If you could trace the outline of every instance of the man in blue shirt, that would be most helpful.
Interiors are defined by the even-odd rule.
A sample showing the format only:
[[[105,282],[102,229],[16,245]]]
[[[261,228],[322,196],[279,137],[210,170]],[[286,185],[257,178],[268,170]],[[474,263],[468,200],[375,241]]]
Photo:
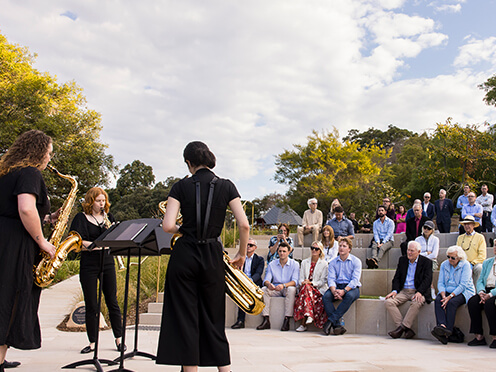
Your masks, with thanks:
[[[338,256],[330,261],[328,268],[328,281],[329,289],[324,293],[323,300],[325,309],[328,319],[324,325],[323,330],[326,335],[330,334],[332,327],[334,335],[343,335],[347,330],[340,324],[340,320],[350,307],[354,301],[358,300],[360,293],[359,288],[361,285],[360,280],[362,265],[360,260],[355,256],[350,254],[352,247],[352,240],[348,238],[342,238],[339,243]],[[333,304],[336,300],[342,302],[335,308]]]
[[[468,215],[473,216],[475,221],[479,226],[474,230],[479,233],[483,232],[481,226],[483,214],[483,208],[481,204],[476,203],[476,196],[474,192],[470,192],[467,197],[468,197],[468,203],[463,205],[462,210],[461,217],[464,221]],[[461,224],[459,228],[460,235],[464,234],[465,230]]]
[[[432,261],[428,258],[420,255],[421,249],[420,243],[411,240],[408,244],[406,256],[400,256],[396,271],[392,283],[392,292],[387,295],[385,303],[386,308],[397,328],[387,334],[393,338],[400,338],[404,332],[407,339],[414,338],[415,333],[411,328],[423,304],[432,302],[430,290],[432,279]],[[403,317],[398,307],[408,301],[412,301],[405,316]]]
[[[296,291],[299,279],[299,263],[289,258],[289,253],[290,247],[286,242],[281,242],[278,248],[279,259],[273,260],[268,264],[265,277],[263,290],[265,307],[262,311],[263,321],[257,328],[257,330],[270,329],[270,322],[269,318],[270,308],[270,301],[271,297],[285,297],[285,318],[280,331],[289,331],[290,319],[293,315],[294,306]]]
[[[468,196],[471,190],[469,185],[464,185],[463,191],[464,189],[464,194],[460,195],[457,200],[457,203],[456,208],[461,210],[463,207],[465,205],[469,203]]]
[[[347,237],[353,240],[354,236],[354,228],[352,222],[348,219],[344,217],[344,210],[342,206],[336,206],[334,210],[335,217],[328,221],[326,225],[330,225],[333,228],[335,237],[339,241],[343,237]]]
[[[379,217],[373,224],[374,239],[367,251],[367,257],[366,262],[369,269],[377,269],[380,261],[386,252],[393,247],[394,239],[394,230],[395,226],[393,221],[386,216],[386,211],[384,206],[379,206],[377,210]]]

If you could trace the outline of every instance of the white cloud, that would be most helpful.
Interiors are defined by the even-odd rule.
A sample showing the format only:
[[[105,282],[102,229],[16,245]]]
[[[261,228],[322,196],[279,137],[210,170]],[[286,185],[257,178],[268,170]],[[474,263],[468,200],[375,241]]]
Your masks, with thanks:
[[[416,130],[451,116],[477,120],[487,112],[475,87],[482,76],[459,72],[430,79],[401,80],[400,69],[427,49],[446,45],[448,38],[431,18],[406,13],[401,9],[407,2],[400,0],[355,0],[332,2],[326,0],[227,2],[219,0],[206,2],[194,1],[133,2],[63,1],[5,0],[0,15],[1,32],[10,40],[27,46],[39,55],[36,67],[59,77],[60,81],[74,80],[83,88],[90,107],[102,113],[104,127],[101,138],[110,146],[109,151],[122,166],[137,158],[152,166],[159,181],[171,175],[184,177],[187,170],[182,159],[182,148],[191,140],[204,140],[218,157],[218,174],[236,181],[243,197],[253,198],[285,187],[272,182],[274,155],[297,143],[304,143],[311,130],[337,127],[343,136],[352,127],[363,131],[369,124],[381,128],[391,123]],[[473,96],[461,103],[461,93]],[[464,63],[457,60],[456,67],[463,67]]]
[[[460,3],[456,4],[445,4],[438,6],[435,7],[435,10],[439,12],[459,13],[461,12],[462,7]]]
[[[464,67],[473,66],[481,62],[489,62],[493,67],[496,67],[496,37],[491,37],[481,40],[470,37],[466,38],[467,43],[459,48],[459,53],[454,62],[455,67]]]

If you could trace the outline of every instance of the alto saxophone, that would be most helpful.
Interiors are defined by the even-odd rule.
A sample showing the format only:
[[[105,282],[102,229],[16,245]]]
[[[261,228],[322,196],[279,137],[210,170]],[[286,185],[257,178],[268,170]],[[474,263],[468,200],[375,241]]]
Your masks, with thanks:
[[[230,259],[227,253],[224,250],[223,259],[225,270],[226,294],[245,312],[249,314],[256,315],[260,314],[265,306],[263,299],[263,292],[243,271],[236,268],[230,263]],[[167,203],[167,201],[163,201],[159,203],[159,208],[162,213],[165,214]],[[171,248],[174,246],[175,242],[182,234],[174,234],[171,240]],[[176,223],[181,224],[183,215],[179,214]]]
[[[80,252],[82,245],[82,238],[77,232],[71,231],[66,239],[60,243],[67,226],[71,211],[75,201],[78,189],[78,184],[75,178],[68,175],[64,175],[48,164],[47,168],[62,178],[69,180],[72,185],[71,190],[61,209],[53,231],[49,239],[50,243],[55,246],[56,252],[53,260],[45,251],[41,252],[42,258],[38,265],[34,267],[34,280],[35,284],[42,288],[48,286],[53,280],[57,272],[71,251]]]

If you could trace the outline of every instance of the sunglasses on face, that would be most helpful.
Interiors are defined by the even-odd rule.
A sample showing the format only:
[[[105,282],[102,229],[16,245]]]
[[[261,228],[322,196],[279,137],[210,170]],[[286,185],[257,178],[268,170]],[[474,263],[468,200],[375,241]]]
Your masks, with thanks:
[[[447,258],[450,259],[455,260],[459,257],[449,256],[448,254]]]
[[[246,245],[249,247],[254,247],[257,245],[253,244],[250,243]]]
[[[320,248],[318,247],[313,247],[312,245],[311,250],[318,251],[320,251]]]

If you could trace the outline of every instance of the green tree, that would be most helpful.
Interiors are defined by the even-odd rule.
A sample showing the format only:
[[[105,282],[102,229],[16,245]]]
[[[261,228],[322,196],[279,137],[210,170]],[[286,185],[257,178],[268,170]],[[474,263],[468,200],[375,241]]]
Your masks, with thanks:
[[[307,209],[306,200],[311,197],[316,197],[319,201],[319,208],[325,212],[329,209],[333,199],[338,198],[346,211],[353,211],[359,215],[373,210],[385,194],[374,194],[371,199],[366,193],[383,185],[390,187],[384,179],[380,179],[381,165],[389,155],[390,151],[373,144],[360,148],[359,143],[347,141],[343,143],[339,140],[339,133],[334,129],[333,131],[320,133],[313,131],[306,144],[302,145],[294,145],[295,150],[287,150],[276,156],[276,169],[275,178],[277,182],[289,184],[290,188],[288,192],[289,204],[295,211],[301,214]]]
[[[483,99],[484,102],[489,105],[493,105],[496,106],[496,75],[495,75],[491,77],[488,80],[482,84],[479,85],[479,88],[485,91],[486,93],[485,97]]]
[[[62,173],[77,176],[80,192],[84,194],[89,188],[98,185],[108,185],[109,174],[115,171],[113,156],[105,154],[107,146],[100,141],[101,116],[95,111],[88,109],[82,89],[73,82],[58,84],[55,78],[46,73],[40,72],[33,67],[36,55],[30,54],[27,48],[9,43],[4,36],[0,34],[0,155],[6,151],[18,135],[30,129],[42,130],[53,138],[55,156],[51,163]],[[55,207],[60,206],[71,185],[65,180],[47,174],[47,182]]]
[[[120,176],[117,182],[116,188],[119,194],[122,196],[132,193],[138,189],[143,187],[148,188],[152,186],[155,180],[155,177],[153,173],[153,168],[149,166],[138,160],[134,160],[131,164],[127,164],[124,168],[119,171]]]
[[[287,204],[287,200],[286,196],[275,192],[266,195],[261,198],[257,198],[252,201],[254,208],[254,212],[255,218],[259,218],[269,211],[273,206],[277,206],[281,207]],[[251,209],[247,208],[247,215],[249,211],[251,215]]]

